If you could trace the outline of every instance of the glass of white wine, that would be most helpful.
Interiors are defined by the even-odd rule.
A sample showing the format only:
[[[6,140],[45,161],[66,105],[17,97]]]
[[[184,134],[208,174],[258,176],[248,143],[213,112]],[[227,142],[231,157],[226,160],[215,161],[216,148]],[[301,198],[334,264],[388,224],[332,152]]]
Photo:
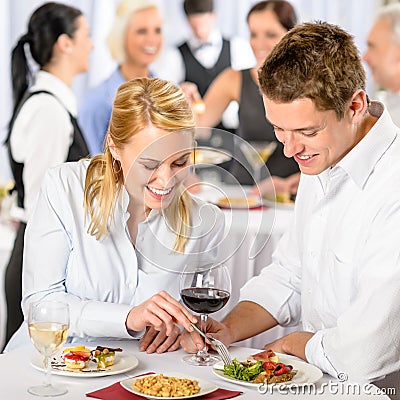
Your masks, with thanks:
[[[262,176],[262,169],[265,168],[265,164],[270,157],[274,152],[277,146],[277,142],[260,141],[258,142],[244,142],[240,143],[240,148],[246,159],[250,165],[253,170],[254,178],[255,183],[260,183]]]
[[[51,384],[51,375],[50,371],[51,363],[50,357],[56,353],[66,341],[69,327],[69,307],[66,303],[55,301],[38,301],[30,304],[28,319],[28,327],[31,340],[35,347],[44,358],[44,364],[46,372],[46,377],[43,385],[30,387],[28,388],[28,392],[34,395],[48,397],[58,396],[67,393],[67,389],[62,387],[56,387]]]

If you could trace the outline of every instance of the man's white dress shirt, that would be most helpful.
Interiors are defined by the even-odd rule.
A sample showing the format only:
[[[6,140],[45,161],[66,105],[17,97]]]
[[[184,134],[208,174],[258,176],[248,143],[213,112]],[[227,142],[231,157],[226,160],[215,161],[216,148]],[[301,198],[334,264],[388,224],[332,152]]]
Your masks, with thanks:
[[[400,369],[400,128],[394,125],[388,113],[380,103],[372,103],[371,110],[379,119],[368,133],[338,164],[316,176],[302,175],[295,206],[294,224],[282,238],[273,257],[273,262],[262,271],[261,275],[250,280],[241,290],[241,299],[256,302],[265,308],[283,325],[293,325],[301,321],[304,330],[315,333],[306,346],[306,359],[334,377],[343,372],[350,380],[363,381],[373,381]]]
[[[177,48],[167,47],[162,50],[160,55],[155,62],[151,65],[151,69],[157,77],[170,80],[178,84],[184,81],[185,77],[185,65],[181,53]],[[213,30],[207,40],[207,45],[202,45],[199,39],[192,34],[187,41],[188,45],[194,56],[199,62],[203,66],[208,69],[213,67],[216,63],[221,53],[223,43],[222,36],[219,30]],[[231,63],[232,69],[239,70],[246,69],[254,67],[256,63],[255,58],[249,43],[245,40],[239,37],[234,37],[229,39],[230,43]]]

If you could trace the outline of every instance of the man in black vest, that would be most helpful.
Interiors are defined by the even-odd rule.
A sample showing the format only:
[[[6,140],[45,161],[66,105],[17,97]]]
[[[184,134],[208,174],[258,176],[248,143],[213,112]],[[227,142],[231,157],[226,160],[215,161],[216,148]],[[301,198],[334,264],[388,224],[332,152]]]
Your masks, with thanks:
[[[254,64],[254,59],[248,44],[244,39],[236,38],[229,40],[223,38],[221,33],[216,25],[216,17],[213,0],[184,0],[183,7],[187,19],[192,31],[192,35],[182,44],[178,48],[183,61],[184,73],[184,81],[196,83],[200,94],[203,97],[214,78],[225,69],[229,67],[236,69],[241,69],[246,63],[246,68]],[[230,121],[229,128],[235,128],[237,121]],[[222,129],[227,129],[224,125],[217,126]]]

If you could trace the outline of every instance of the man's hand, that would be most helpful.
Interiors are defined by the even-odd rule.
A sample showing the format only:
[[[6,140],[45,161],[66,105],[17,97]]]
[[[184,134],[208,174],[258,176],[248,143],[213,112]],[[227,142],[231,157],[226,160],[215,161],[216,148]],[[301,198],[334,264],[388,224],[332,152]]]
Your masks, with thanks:
[[[307,361],[305,353],[305,348],[308,341],[312,338],[314,334],[310,332],[300,331],[302,332],[294,332],[274,341],[274,342],[265,345],[263,349],[267,350],[271,349],[275,352],[293,355]]]
[[[229,330],[223,323],[216,321],[209,317],[207,320],[207,325],[206,330],[207,334],[214,338],[218,339],[228,346],[233,342],[232,337]],[[194,331],[190,333],[186,332],[182,332],[180,339],[180,343],[184,351],[188,353],[195,353],[200,350],[204,347],[204,339],[196,332]]]

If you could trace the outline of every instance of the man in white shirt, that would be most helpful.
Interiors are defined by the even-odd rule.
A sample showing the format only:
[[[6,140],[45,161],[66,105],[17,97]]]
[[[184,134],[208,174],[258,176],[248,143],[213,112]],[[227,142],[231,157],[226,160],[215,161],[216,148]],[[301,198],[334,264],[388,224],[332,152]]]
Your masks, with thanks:
[[[227,344],[253,336],[277,325],[292,326],[301,321],[304,328],[266,345],[266,349],[298,356],[335,377],[358,382],[371,382],[396,377],[397,387],[400,367],[400,186],[394,183],[400,181],[400,129],[395,125],[381,103],[370,102],[365,91],[365,72],[352,36],[337,26],[325,23],[306,23],[293,28],[278,44],[267,58],[259,73],[259,80],[267,117],[274,127],[277,138],[284,144],[285,156],[294,158],[299,165],[302,174],[296,201],[294,222],[279,243],[271,264],[242,288],[239,303],[221,323],[211,320],[206,330]],[[200,337],[193,334],[182,339],[182,345],[188,352],[201,343]]]
[[[375,82],[379,88],[378,96],[386,106],[394,122],[400,127],[400,4],[396,3],[382,7],[378,13],[375,22],[370,31],[367,41],[367,49],[363,56],[363,60],[368,64],[372,73]]]

